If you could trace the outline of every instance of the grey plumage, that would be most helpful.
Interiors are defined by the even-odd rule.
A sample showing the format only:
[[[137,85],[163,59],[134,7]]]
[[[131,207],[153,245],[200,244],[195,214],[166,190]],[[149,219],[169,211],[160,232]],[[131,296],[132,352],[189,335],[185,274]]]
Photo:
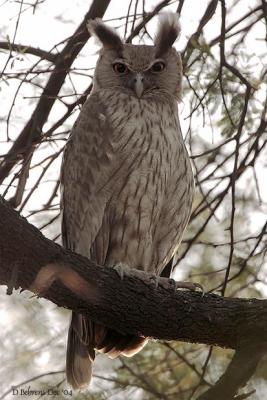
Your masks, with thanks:
[[[180,25],[176,14],[168,12],[169,13],[162,13],[159,19],[159,24],[158,31],[154,40],[156,48],[156,55],[159,56],[165,54],[172,46],[176,40],[180,33]]]
[[[96,20],[92,20],[88,21],[87,26],[88,30],[91,35],[95,35],[101,42],[104,47],[108,49],[108,48],[113,49],[119,52],[123,49],[123,43],[121,39],[116,32],[116,31],[104,24],[102,20],[98,18],[94,19]]]
[[[193,177],[189,159],[182,139],[177,110],[177,101],[181,95],[181,82],[182,70],[180,57],[172,46],[174,35],[170,35],[170,44],[159,60],[157,53],[158,46],[136,46],[128,44],[119,45],[121,39],[99,20],[88,23],[91,33],[96,34],[104,44],[95,70],[93,90],[83,107],[65,149],[62,170],[62,233],[64,246],[92,259],[97,263],[109,267],[122,264],[132,268],[142,269],[159,275],[177,250],[190,215],[193,196]],[[105,353],[114,358],[121,354],[129,357],[139,351],[146,343],[146,338],[122,334],[86,319],[80,315],[73,314],[69,332],[66,369],[68,382],[75,388],[86,386],[90,379],[96,350]],[[157,41],[166,49],[166,23],[157,37]]]

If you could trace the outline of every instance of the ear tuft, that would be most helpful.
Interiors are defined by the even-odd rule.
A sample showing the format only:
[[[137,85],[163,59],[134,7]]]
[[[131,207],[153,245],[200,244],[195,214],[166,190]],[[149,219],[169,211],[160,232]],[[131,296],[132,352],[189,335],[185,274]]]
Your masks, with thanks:
[[[120,37],[116,31],[116,30],[106,25],[100,18],[97,18],[93,20],[89,20],[87,23],[87,28],[90,34],[97,37],[100,41],[102,43],[103,47],[113,49],[118,51],[122,51],[123,43]]]
[[[156,48],[156,54],[157,56],[161,55],[165,53],[170,49],[180,33],[180,29],[179,18],[178,14],[170,12],[166,12],[161,14],[160,13],[158,30],[154,41]]]

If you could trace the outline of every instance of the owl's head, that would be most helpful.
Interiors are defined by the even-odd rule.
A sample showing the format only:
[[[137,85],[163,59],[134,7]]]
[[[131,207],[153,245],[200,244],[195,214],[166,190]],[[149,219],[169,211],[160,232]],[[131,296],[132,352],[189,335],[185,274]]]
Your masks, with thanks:
[[[94,80],[94,89],[107,88],[119,89],[139,98],[146,97],[147,94],[169,94],[179,100],[181,96],[182,65],[180,56],[172,46],[181,31],[176,13],[165,13],[160,17],[158,29],[153,46],[143,45],[135,45],[124,43],[116,31],[104,24],[100,19],[91,20],[87,23],[89,32],[100,40],[102,47],[95,71]]]

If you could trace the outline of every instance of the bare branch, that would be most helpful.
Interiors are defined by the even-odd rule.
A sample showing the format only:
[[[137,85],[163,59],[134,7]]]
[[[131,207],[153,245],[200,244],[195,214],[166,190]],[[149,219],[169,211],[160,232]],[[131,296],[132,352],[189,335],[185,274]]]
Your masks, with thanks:
[[[247,394],[236,397],[239,388],[244,386],[254,373],[257,367],[258,363],[266,352],[267,348],[267,343],[263,344],[257,345],[253,344],[251,345],[248,344],[240,349],[237,350],[226,371],[214,386],[198,397],[198,400],[231,400],[248,398],[254,391]]]
[[[137,278],[135,274],[127,276],[121,281],[116,271],[112,269],[99,266],[81,256],[68,251],[57,244],[45,238],[38,229],[31,225],[7,204],[5,200],[1,199],[0,206],[0,228],[1,232],[0,241],[0,284],[9,285],[14,267],[17,267],[17,282],[12,284],[17,288],[28,289],[42,293],[43,297],[62,307],[77,311],[109,327],[113,327],[122,332],[137,334],[160,339],[203,343],[236,349],[241,343],[265,343],[267,331],[267,300],[238,299],[224,298],[214,295],[207,295],[203,296],[199,293],[174,291],[171,281],[167,279],[165,284],[156,288],[152,276],[140,271]]]
[[[88,12],[74,34],[70,38],[60,54],[58,55],[54,70],[51,75],[35,109],[30,119],[23,129],[11,148],[0,166],[0,183],[2,183],[5,178],[19,159],[18,156],[23,157],[23,159],[27,158],[31,151],[33,145],[40,140],[42,133],[42,129],[47,119],[52,107],[61,88],[69,69],[76,57],[87,41],[90,36],[86,27],[86,23],[88,19],[99,17],[103,16],[111,0],[94,0]]]
[[[26,53],[42,58],[40,59],[45,59],[50,62],[55,63],[57,59],[58,55],[44,50],[27,45],[26,45],[11,43],[4,41],[0,41],[0,48],[6,50],[14,51],[20,53]]]

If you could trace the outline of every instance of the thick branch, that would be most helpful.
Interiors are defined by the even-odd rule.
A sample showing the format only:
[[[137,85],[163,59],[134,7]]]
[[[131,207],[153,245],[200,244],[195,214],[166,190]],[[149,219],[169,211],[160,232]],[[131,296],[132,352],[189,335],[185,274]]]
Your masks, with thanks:
[[[236,397],[239,388],[242,388],[252,376],[255,373],[258,363],[266,352],[266,344],[257,345],[253,344],[251,345],[247,345],[237,350],[234,356],[225,372],[216,383],[213,387],[209,388],[206,392],[199,396],[197,400],[232,400],[240,398],[244,399],[249,397],[251,393],[250,393]]]
[[[41,290],[42,285],[48,288],[42,296],[60,306],[81,312],[94,320],[121,331],[162,339],[210,344],[231,348],[237,348],[248,342],[257,344],[266,342],[267,328],[267,300],[223,298],[215,295],[207,295],[203,296],[199,293],[175,291],[167,279],[166,285],[155,288],[155,284],[143,273],[140,279],[134,276],[125,276],[122,282],[115,270],[98,266],[83,257],[68,251],[43,236],[38,229],[30,224],[1,199],[0,204],[0,283],[9,286],[9,292],[12,286],[17,288]]]

